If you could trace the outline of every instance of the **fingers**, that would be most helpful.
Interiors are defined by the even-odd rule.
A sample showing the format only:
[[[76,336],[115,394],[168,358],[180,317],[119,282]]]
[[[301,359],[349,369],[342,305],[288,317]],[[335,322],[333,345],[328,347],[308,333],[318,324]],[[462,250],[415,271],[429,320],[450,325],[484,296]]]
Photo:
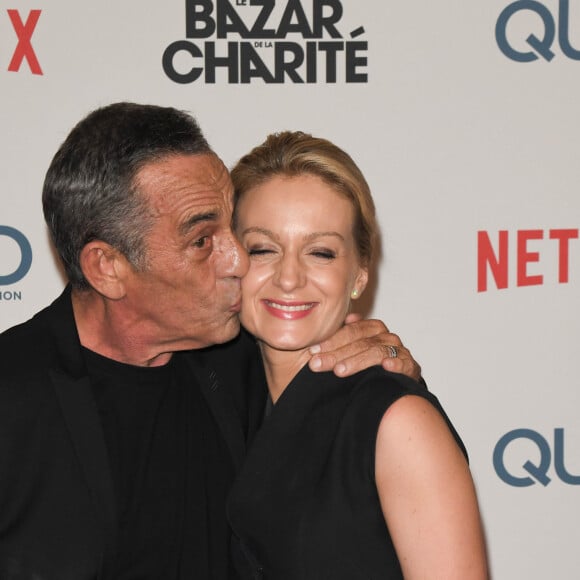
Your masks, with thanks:
[[[312,370],[328,371],[333,370],[337,376],[348,376],[374,365],[380,365],[384,359],[385,355],[382,349],[382,343],[374,338],[368,338],[364,339],[360,339],[356,342],[330,352],[322,352],[313,357],[310,362]]]
[[[345,324],[350,324],[361,320],[362,319],[362,315],[358,313],[350,313],[346,316],[345,320]]]
[[[368,334],[363,338],[356,338],[360,332],[349,333],[349,324],[342,329],[349,337],[343,345],[333,350],[327,350],[330,341],[321,344],[319,349],[313,349],[316,353],[312,358],[309,364],[313,371],[328,371],[333,370],[337,376],[348,376],[374,365],[381,365],[387,370],[407,375],[415,380],[419,380],[421,373],[421,368],[413,358],[410,352],[402,343],[399,337],[395,334],[387,331],[385,325],[376,320],[379,324],[370,326],[376,334],[369,336],[369,327],[364,331]],[[393,350],[396,350],[397,357],[393,357]],[[374,321],[363,321],[370,323]]]
[[[313,349],[316,353],[310,361],[310,365],[313,370],[328,371],[333,369],[338,376],[347,376],[374,365],[381,365],[383,360],[387,358],[386,345],[391,345],[397,348],[397,353],[401,352],[403,359],[408,355],[397,335],[386,332],[381,332],[375,335],[362,338],[351,337],[344,341],[342,345],[332,350],[328,350],[328,341],[320,345],[321,349]]]
[[[393,372],[404,374],[417,381],[419,381],[421,374],[421,367],[413,358],[409,350],[403,346],[397,346],[397,358],[387,357],[383,358],[381,363],[384,369]]]
[[[383,322],[379,320],[360,320],[358,316],[349,317],[346,324],[331,337],[319,345],[313,347],[309,350],[313,356],[309,363],[311,369],[315,371],[333,371],[339,376],[348,376],[375,365],[381,365],[387,370],[404,374],[416,380],[420,378],[421,370],[409,351],[402,343],[398,335],[390,332]]]
[[[346,320],[347,324],[343,325],[334,335],[316,347],[311,347],[311,353],[315,354],[319,352],[324,353],[330,353],[334,351],[345,353],[352,345],[352,344],[362,340],[362,348],[355,347],[351,354],[355,354],[359,350],[370,347],[364,341],[380,336],[390,334],[387,328],[382,321],[373,319],[371,320],[362,320],[356,315],[349,315]],[[336,359],[338,360],[343,357],[340,356]],[[348,349],[344,351],[343,348]]]

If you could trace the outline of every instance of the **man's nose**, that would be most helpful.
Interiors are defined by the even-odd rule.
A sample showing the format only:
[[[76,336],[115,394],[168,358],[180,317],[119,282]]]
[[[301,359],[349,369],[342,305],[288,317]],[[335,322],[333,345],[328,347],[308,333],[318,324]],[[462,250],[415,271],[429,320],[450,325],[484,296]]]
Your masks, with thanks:
[[[231,277],[242,278],[247,272],[249,268],[249,258],[247,253],[234,234],[230,232],[223,241],[221,249],[223,268],[222,272],[224,277]]]

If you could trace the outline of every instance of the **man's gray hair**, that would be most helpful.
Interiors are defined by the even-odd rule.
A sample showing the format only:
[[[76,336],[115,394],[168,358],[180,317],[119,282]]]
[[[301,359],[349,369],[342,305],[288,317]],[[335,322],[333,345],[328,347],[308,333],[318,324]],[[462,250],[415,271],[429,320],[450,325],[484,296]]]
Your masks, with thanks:
[[[191,115],[173,108],[122,102],[97,109],[77,124],[56,153],[47,172],[43,189],[43,204],[44,214],[54,243],[70,282],[76,288],[88,288],[88,284],[82,272],[79,261],[82,248],[92,240],[102,240],[119,250],[136,269],[144,269],[146,258],[143,240],[151,225],[147,203],[135,186],[135,176],[144,165],[172,155],[189,154],[208,154],[212,151],[196,121]]]

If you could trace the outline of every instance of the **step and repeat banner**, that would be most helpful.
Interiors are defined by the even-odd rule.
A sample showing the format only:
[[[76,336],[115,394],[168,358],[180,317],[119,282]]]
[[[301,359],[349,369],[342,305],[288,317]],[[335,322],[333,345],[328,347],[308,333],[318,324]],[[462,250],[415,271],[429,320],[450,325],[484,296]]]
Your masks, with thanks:
[[[497,580],[580,578],[580,392],[576,370],[580,340],[580,0],[395,1],[343,0],[173,0],[145,3],[140,1],[0,0],[0,331],[24,320],[56,297],[65,284],[43,223],[40,196],[45,171],[54,153],[73,125],[92,109],[119,99],[173,106],[193,112],[218,154],[230,165],[272,131],[297,128],[332,140],[349,152],[361,166],[374,192],[381,227],[382,257],[366,309],[400,335],[422,365],[427,384],[438,395],[467,443],[483,514],[493,578]]]

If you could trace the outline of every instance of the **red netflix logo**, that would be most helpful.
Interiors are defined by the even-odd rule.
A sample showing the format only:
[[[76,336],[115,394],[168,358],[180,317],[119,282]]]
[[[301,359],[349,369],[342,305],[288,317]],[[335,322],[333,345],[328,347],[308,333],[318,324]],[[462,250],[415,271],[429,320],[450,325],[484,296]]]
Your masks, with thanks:
[[[492,275],[498,289],[508,288],[509,276],[509,248],[510,236],[507,230],[498,231],[496,247],[486,231],[478,231],[478,275],[477,288],[478,292],[484,292],[488,290],[488,271]],[[525,286],[540,285],[544,284],[544,276],[539,274],[532,275],[528,273],[528,264],[540,262],[540,251],[532,251],[543,244],[535,241],[544,240],[545,234],[544,230],[517,230],[516,235],[516,254],[517,258],[516,269],[516,285],[520,287]],[[547,232],[548,243],[557,245],[558,257],[558,283],[568,283],[569,277],[570,240],[579,238],[579,229],[552,229]]]
[[[41,14],[41,10],[30,10],[24,21],[19,11],[15,9],[8,9],[7,12],[18,41],[8,68],[9,72],[19,72],[25,60],[32,74],[39,75],[43,75],[43,73],[34,49],[32,45],[32,37]]]

